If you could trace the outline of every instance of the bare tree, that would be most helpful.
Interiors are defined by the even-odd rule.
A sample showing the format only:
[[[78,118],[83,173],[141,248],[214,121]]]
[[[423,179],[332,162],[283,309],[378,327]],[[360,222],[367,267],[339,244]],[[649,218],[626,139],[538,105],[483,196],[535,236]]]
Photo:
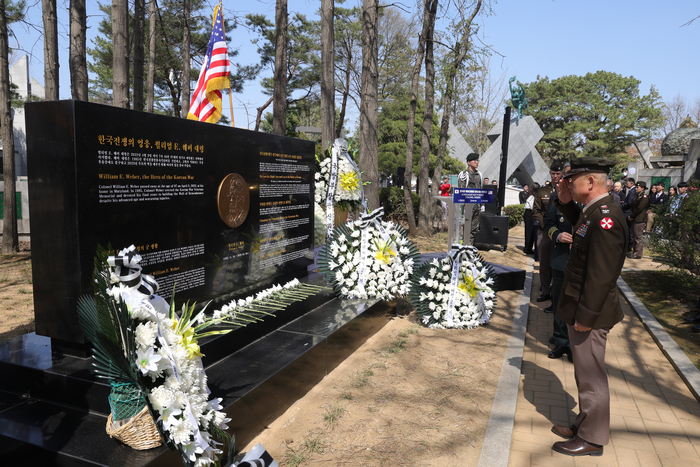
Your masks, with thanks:
[[[71,95],[74,100],[88,101],[88,79],[86,53],[86,31],[87,27],[86,18],[86,5],[85,0],[70,0],[70,35],[69,60],[71,87]]]
[[[8,21],[6,13],[6,0],[0,0],[0,123],[2,131],[3,155],[4,195],[2,254],[11,254],[19,251],[16,212],[16,200],[15,195],[16,187],[13,126],[11,110],[11,99],[9,70]]]
[[[334,70],[334,0],[322,0],[321,35],[321,59],[322,63],[321,80],[321,118],[322,140],[322,150],[325,151],[334,138],[335,130],[335,93]]]
[[[421,135],[421,142],[420,167],[418,187],[420,200],[418,235],[429,237],[432,233],[432,223],[431,219],[435,203],[430,193],[429,186],[429,167],[430,145],[434,107],[434,83],[435,75],[434,52],[434,39],[435,22],[438,4],[438,0],[429,0],[429,23],[426,35],[425,62],[426,73],[425,82],[425,105]]]
[[[660,130],[663,138],[673,131],[679,128],[681,124],[689,116],[696,124],[700,123],[700,97],[692,104],[683,96],[679,93],[669,102],[664,102],[662,111],[665,120],[664,125]]]
[[[149,0],[149,53],[147,79],[147,112],[153,113],[154,103],[155,71],[156,53],[156,31],[157,11],[156,0]]]
[[[378,164],[378,28],[379,0],[363,0],[362,11],[362,83],[361,90],[359,166],[363,172],[362,176],[363,182],[371,182],[365,188],[365,193],[369,210],[376,209],[379,205]]]
[[[191,60],[190,56],[191,50],[190,41],[190,0],[183,0],[184,18],[183,49],[182,94],[182,117],[187,118],[189,112],[190,98],[190,88]]]
[[[432,194],[437,196],[439,189],[439,182],[441,178],[450,122],[452,115],[452,102],[455,91],[455,83],[458,72],[463,68],[463,64],[470,49],[470,40],[473,33],[473,22],[482,7],[482,0],[478,0],[470,6],[472,6],[470,15],[466,17],[469,7],[463,4],[459,4],[457,9],[460,13],[460,19],[457,24],[462,36],[455,41],[455,44],[449,55],[451,59],[448,63],[445,75],[445,88],[443,94],[443,113],[440,132],[436,166],[434,170],[433,181]]]
[[[502,71],[497,77],[492,73],[490,55],[482,54],[477,57],[477,64],[469,75],[459,75],[456,84],[456,95],[461,96],[458,104],[454,109],[454,122],[474,151],[481,155],[487,150],[490,144],[487,134],[494,125],[502,119],[503,104],[509,93],[507,70]]]
[[[122,108],[129,108],[129,44],[128,35],[128,0],[112,0],[112,24],[113,46],[113,105]]]
[[[286,135],[287,86],[287,49],[288,21],[287,0],[277,0],[276,4],[275,21],[276,32],[275,39],[274,87],[273,98],[273,118],[272,133],[280,135]]]
[[[424,0],[423,5],[423,12],[422,31],[419,37],[412,75],[411,95],[407,126],[407,148],[404,189],[405,201],[409,227],[409,232],[412,236],[417,234],[417,229],[413,207],[412,197],[413,157],[413,147],[415,119],[418,96],[420,74],[425,53],[425,42],[430,26],[430,0]]]
[[[143,97],[144,75],[144,38],[145,16],[145,0],[134,0],[134,58],[133,81],[133,108],[139,111],[143,111]],[[187,3],[189,0],[185,0]]]
[[[59,100],[59,71],[58,48],[57,17],[56,0],[42,0],[42,14],[44,30],[44,78],[45,100]]]

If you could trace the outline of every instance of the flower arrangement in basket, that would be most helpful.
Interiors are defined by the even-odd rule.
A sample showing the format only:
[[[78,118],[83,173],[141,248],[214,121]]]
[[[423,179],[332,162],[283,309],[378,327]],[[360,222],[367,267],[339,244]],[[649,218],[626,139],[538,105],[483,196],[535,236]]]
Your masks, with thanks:
[[[486,263],[473,246],[463,246],[455,244],[447,255],[440,260],[436,258],[419,266],[411,279],[411,289],[409,300],[419,315],[422,323],[434,329],[456,328],[461,329],[472,329],[488,322],[496,301],[495,293],[497,277],[491,266]]]
[[[407,234],[403,227],[390,222],[382,222],[383,208],[379,208],[371,213],[362,215],[360,220],[343,224],[335,228],[326,244],[321,249],[318,260],[319,271],[326,274],[327,281],[332,284],[336,295],[345,298],[379,298],[383,300],[391,300],[396,296],[408,295],[410,277],[419,254],[417,247],[407,238]]]
[[[229,420],[221,410],[220,399],[210,399],[198,341],[201,337],[224,334],[237,327],[260,321],[263,317],[316,293],[321,287],[292,281],[284,286],[275,286],[245,299],[234,300],[209,316],[205,314],[206,307],[195,313],[195,305],[184,304],[179,314],[175,311],[174,296],[169,304],[157,294],[158,284],[152,277],[141,273],[140,258],[133,245],[108,258],[106,250],[98,246],[93,275],[94,297],[82,296],[78,304],[78,314],[82,329],[93,346],[94,367],[98,376],[109,380],[112,387],[107,433],[136,449],[147,449],[161,445],[161,438],[168,447],[179,452],[185,465],[203,466],[218,462],[222,444],[231,438],[225,432]]]

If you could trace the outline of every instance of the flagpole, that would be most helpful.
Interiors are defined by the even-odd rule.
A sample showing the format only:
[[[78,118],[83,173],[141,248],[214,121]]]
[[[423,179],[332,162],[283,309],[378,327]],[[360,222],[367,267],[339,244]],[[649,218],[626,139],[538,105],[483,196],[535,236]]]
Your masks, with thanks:
[[[230,84],[229,87],[229,93],[228,91],[230,106],[231,119],[232,127],[235,127],[235,122],[233,112],[232,96],[231,95]],[[222,2],[220,2],[219,5],[219,9],[221,10],[222,20],[222,26],[224,38],[225,41],[225,23],[223,15]]]

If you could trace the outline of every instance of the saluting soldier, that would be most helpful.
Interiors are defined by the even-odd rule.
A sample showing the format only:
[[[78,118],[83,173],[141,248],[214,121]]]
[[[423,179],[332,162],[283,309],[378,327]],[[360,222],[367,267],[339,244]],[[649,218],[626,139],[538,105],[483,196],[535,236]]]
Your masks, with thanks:
[[[536,191],[532,214],[535,221],[539,223],[539,229],[537,233],[537,246],[539,258],[539,271],[540,277],[541,293],[537,299],[537,303],[551,299],[551,285],[550,254],[551,242],[545,231],[544,222],[550,206],[550,197],[562,175],[563,164],[555,161],[550,167],[551,185],[544,185]]]
[[[631,223],[633,229],[634,251],[628,254],[628,257],[634,259],[641,259],[643,256],[643,235],[648,219],[647,214],[650,203],[649,199],[645,191],[647,187],[645,181],[640,181],[635,184],[635,189],[637,193],[632,204],[628,219]]]
[[[610,399],[605,360],[607,336],[613,326],[624,319],[616,282],[623,267],[628,240],[626,220],[620,208],[606,190],[607,173],[614,163],[603,158],[585,157],[571,161],[571,170],[558,186],[558,198],[554,204],[573,227],[573,242],[566,267],[556,315],[566,323],[573,355],[576,385],[578,389],[579,413],[570,427],[555,425],[552,432],[570,441],[554,443],[553,450],[570,456],[603,455],[603,445],[609,444]],[[584,207],[580,207],[575,203],[580,202]]]
[[[478,169],[479,163],[479,155],[475,153],[470,153],[467,157],[467,169],[459,173],[458,180],[458,187],[463,188],[476,188],[481,189],[483,177],[481,173]],[[479,218],[481,210],[481,204],[468,204],[462,209],[472,209],[470,230],[469,235],[469,245],[474,245],[474,239],[479,227]]]

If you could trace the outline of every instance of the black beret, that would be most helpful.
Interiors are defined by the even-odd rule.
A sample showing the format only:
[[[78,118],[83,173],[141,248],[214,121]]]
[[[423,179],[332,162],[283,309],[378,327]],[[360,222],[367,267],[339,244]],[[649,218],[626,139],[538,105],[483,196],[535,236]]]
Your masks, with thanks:
[[[581,157],[570,160],[571,169],[565,176],[566,179],[578,173],[588,172],[609,174],[610,169],[616,164],[613,161],[598,157]]]
[[[476,153],[471,152],[467,157],[467,162],[480,159],[479,158],[479,155]]]

